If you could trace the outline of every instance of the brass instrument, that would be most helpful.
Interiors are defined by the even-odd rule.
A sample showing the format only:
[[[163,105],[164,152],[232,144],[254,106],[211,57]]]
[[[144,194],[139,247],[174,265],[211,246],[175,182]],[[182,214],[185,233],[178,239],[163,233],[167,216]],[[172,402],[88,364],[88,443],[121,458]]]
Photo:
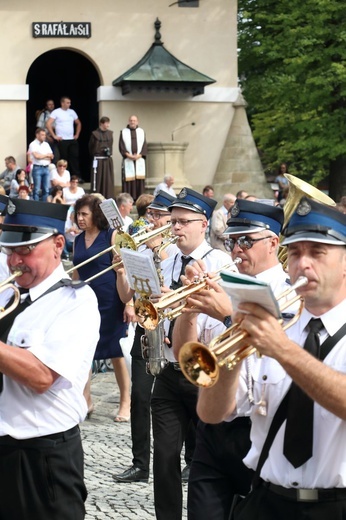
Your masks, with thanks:
[[[120,230],[118,231],[113,245],[110,246],[86,260],[66,271],[67,274],[70,274],[76,270],[103,255],[112,251],[115,253],[120,254],[121,248],[136,250],[147,241],[161,234],[165,235],[171,229],[171,224],[166,224],[166,225],[148,232],[140,232],[132,236]],[[113,264],[95,275],[85,280],[85,284],[89,282],[111,270],[115,267],[121,264],[121,262],[117,262],[119,263]]]
[[[191,295],[198,292],[207,286],[207,278],[203,278],[202,280],[198,279],[189,286],[183,286],[172,292],[165,294],[158,302],[154,304],[147,299],[137,299],[135,302],[135,313],[144,320],[141,324],[146,330],[154,330],[157,326],[159,322],[165,319],[173,320],[179,316],[186,305],[186,298]],[[234,261],[221,267],[216,273],[218,273],[242,262],[242,258],[236,258]],[[182,302],[178,307],[166,312],[162,312],[180,302]],[[214,276],[210,281],[217,281],[221,276]]]
[[[225,366],[228,370],[232,370],[238,363],[256,351],[254,347],[245,340],[248,336],[248,332],[240,330],[240,324],[236,323],[222,333],[211,341],[208,347],[198,342],[188,342],[183,345],[179,353],[179,361],[181,369],[187,379],[192,383],[197,386],[208,388],[213,386],[218,380],[220,367]],[[298,288],[307,284],[308,280],[305,276],[301,276],[297,280],[291,287],[278,296],[277,301],[284,300],[280,307],[280,313],[300,299],[300,307],[297,313],[282,329],[285,330],[294,324],[299,318],[304,306],[303,299],[298,295],[294,295],[291,299],[286,299],[290,294]],[[279,322],[283,323],[282,317]]]
[[[289,182],[289,192],[284,207],[284,221],[283,228],[286,227],[300,200],[303,196],[307,197],[329,206],[335,206],[336,204],[331,198],[310,184],[290,174],[283,174]],[[287,253],[286,246],[280,246],[278,257],[285,269],[287,266]],[[281,243],[285,237],[281,236],[280,241]]]
[[[156,376],[161,373],[168,363],[165,356],[165,337],[164,322],[160,321],[155,329],[151,330],[146,330],[144,335],[141,336],[141,341],[142,355],[143,359],[147,360],[146,367],[147,373]],[[164,241],[158,249],[154,251],[153,258],[155,266],[159,279],[161,288],[164,284],[164,280],[161,271],[161,252],[168,247],[168,246],[177,242],[179,238],[178,236],[172,235],[168,240]]]
[[[0,282],[0,293],[2,293],[8,289],[12,290],[14,294],[14,300],[9,307],[5,309],[6,308],[0,307],[0,320],[9,314],[17,307],[20,302],[20,292],[17,286],[16,286],[11,283],[16,277],[22,276],[23,272],[19,270],[16,271],[6,279]]]

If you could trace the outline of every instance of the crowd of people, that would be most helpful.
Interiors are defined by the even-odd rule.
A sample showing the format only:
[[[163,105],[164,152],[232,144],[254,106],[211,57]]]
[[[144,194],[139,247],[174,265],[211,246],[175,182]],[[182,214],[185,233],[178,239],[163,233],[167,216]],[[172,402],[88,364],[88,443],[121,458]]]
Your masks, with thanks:
[[[138,252],[153,259],[161,286],[161,294],[146,295],[152,305],[201,279],[204,286],[183,298],[184,308],[172,319],[162,316],[154,332],[145,328],[146,315],[141,315],[134,302],[140,295],[130,285],[120,252],[113,249],[119,229],[112,229],[99,204],[114,187],[112,156],[113,137],[106,116],[90,139],[90,151],[95,160],[95,181],[101,193],[85,193],[79,186],[79,173],[75,160],[81,124],[66,97],[57,112],[49,101],[39,117],[43,122],[29,147],[30,173],[16,165],[14,157],[5,157],[6,169],[1,175],[0,209],[4,216],[0,238],[1,270],[14,274],[19,303],[15,311],[6,312],[15,297],[5,290],[0,295],[3,316],[0,322],[0,452],[2,463],[0,483],[5,495],[0,502],[0,518],[84,518],[85,487],[83,480],[83,456],[78,424],[93,414],[91,367],[94,360],[111,360],[121,399],[113,421],[131,423],[132,466],[112,477],[118,483],[149,482],[151,445],[155,511],[157,520],[182,520],[182,482],[188,483],[188,519],[246,520],[346,518],[345,427],[346,414],[342,388],[346,385],[344,354],[346,287],[346,221],[343,197],[335,209],[305,196],[300,197],[285,224],[284,202],[289,194],[282,180],[278,199],[260,200],[244,191],[226,193],[217,201],[211,184],[199,192],[187,187],[175,194],[173,176],[166,174],[153,195],[144,193],[146,142],[136,116],[130,116],[129,125],[121,132],[119,144],[123,159],[123,191],[114,199],[124,223],[122,233],[134,234],[143,229],[159,230],[154,237],[140,243]],[[276,299],[292,290],[292,284],[305,277],[294,293],[304,299],[304,309],[297,298],[275,317],[258,302],[235,301],[213,275],[221,270],[236,274],[244,283],[267,285]],[[209,365],[200,352],[186,364],[182,356],[186,344],[208,346],[234,325],[240,336],[237,347],[251,347],[247,355],[236,357],[231,370],[219,358],[212,385]],[[120,344],[130,327],[135,327],[129,374]],[[203,378],[200,389],[184,376],[186,370]],[[161,351],[153,369],[146,357],[151,348]],[[282,265],[278,255],[280,247],[287,246],[288,268]],[[67,253],[75,266],[66,271],[61,261]],[[13,486],[20,486],[18,502],[11,499]],[[47,485],[46,460],[53,460]],[[159,231],[170,223],[169,235]],[[180,466],[183,451],[186,464]],[[283,162],[281,175],[288,170]]]

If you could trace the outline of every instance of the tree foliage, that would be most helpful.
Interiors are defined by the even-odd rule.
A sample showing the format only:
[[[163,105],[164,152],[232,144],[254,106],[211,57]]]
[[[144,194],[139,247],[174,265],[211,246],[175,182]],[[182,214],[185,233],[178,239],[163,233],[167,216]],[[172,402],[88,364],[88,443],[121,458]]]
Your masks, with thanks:
[[[238,20],[239,76],[245,99],[248,103],[249,115],[255,138],[263,157],[264,164],[274,168],[280,160],[290,164],[290,171],[314,183],[331,173],[331,192],[338,192],[339,196],[346,193],[346,135],[346,12],[344,0],[238,0],[239,10]]]

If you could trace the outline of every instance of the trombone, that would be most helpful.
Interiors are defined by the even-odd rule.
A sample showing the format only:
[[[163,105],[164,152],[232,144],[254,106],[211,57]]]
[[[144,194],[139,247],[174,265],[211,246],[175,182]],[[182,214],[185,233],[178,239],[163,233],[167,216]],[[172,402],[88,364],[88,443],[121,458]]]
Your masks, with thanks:
[[[6,279],[0,282],[0,294],[4,292],[5,290],[9,289],[13,291],[13,295],[14,299],[10,306],[5,309],[4,307],[0,307],[0,320],[9,314],[17,307],[20,302],[20,292],[17,286],[11,283],[14,279],[22,275],[22,271],[16,271]]]
[[[186,305],[186,298],[191,295],[198,292],[207,286],[207,279],[205,276],[202,280],[198,279],[188,286],[183,286],[170,293],[165,294],[158,302],[154,304],[147,299],[140,298],[135,301],[135,313],[145,321],[140,322],[142,327],[148,330],[154,330],[162,320],[167,319],[171,321],[179,316]],[[209,280],[216,281],[220,279],[219,273],[223,270],[227,269],[242,262],[241,258],[237,257],[234,261],[221,267],[217,272],[215,276]],[[162,312],[180,302],[182,302],[178,307],[166,312]]]
[[[184,376],[193,384],[200,387],[208,388],[213,386],[218,381],[220,368],[225,365],[228,370],[232,370],[238,363],[256,351],[252,345],[245,341],[248,336],[248,332],[240,330],[240,324],[236,323],[212,340],[208,347],[198,342],[188,342],[183,345],[179,353],[179,363]],[[300,306],[297,313],[282,329],[285,330],[293,325],[299,318],[303,309],[304,305],[303,299],[298,295],[294,295],[289,299],[288,297],[298,288],[307,284],[308,280],[305,276],[301,276],[297,280],[291,287],[278,296],[277,301],[284,300],[279,306],[281,312],[296,302],[300,300]],[[280,317],[280,324],[284,320]]]
[[[105,254],[111,251],[120,254],[121,248],[136,250],[147,241],[161,234],[167,235],[171,227],[171,224],[167,224],[163,226],[148,232],[141,231],[135,235],[131,236],[129,234],[119,230],[115,238],[114,244],[113,244],[102,251],[89,258],[77,265],[67,270],[66,273],[69,274],[73,273],[74,271]],[[88,283],[119,265],[123,262],[120,262],[113,264],[95,275],[84,281]]]

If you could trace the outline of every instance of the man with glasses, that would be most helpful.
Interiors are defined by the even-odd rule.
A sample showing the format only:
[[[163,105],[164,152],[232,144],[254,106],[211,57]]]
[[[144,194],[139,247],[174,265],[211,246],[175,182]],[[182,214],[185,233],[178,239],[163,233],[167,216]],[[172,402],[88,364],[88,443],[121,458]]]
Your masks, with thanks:
[[[210,424],[199,421],[197,428],[196,447],[190,473],[188,496],[188,520],[196,520],[204,516],[219,520],[228,519],[234,495],[238,493],[245,495],[249,491],[253,472],[241,462],[250,448],[250,421],[249,417],[252,405],[252,382],[254,365],[258,362],[252,357],[244,362],[248,376],[248,393],[249,399],[245,406],[231,422],[223,422],[219,424]],[[289,287],[289,279],[277,257],[279,239],[284,217],[282,209],[278,207],[237,198],[230,215],[225,232],[225,248],[231,253],[232,259],[239,258],[243,261],[238,266],[239,272],[256,278],[270,284],[275,294],[279,294]],[[196,317],[192,316],[198,312],[208,315],[224,324],[227,328],[231,326],[233,309],[230,298],[216,282],[210,282],[210,287],[214,290],[203,290],[187,299],[189,308],[179,320],[176,331],[180,336],[173,339],[176,356],[182,344],[191,339],[189,335],[191,331],[197,339]],[[197,274],[196,265],[188,269],[190,277]],[[256,407],[257,411],[265,412],[264,403],[262,408]],[[216,335],[224,332],[215,328]],[[296,312],[296,306],[288,310]],[[202,336],[199,331],[199,341]]]
[[[176,520],[182,517],[182,489],[181,466],[180,460],[182,447],[191,420],[197,425],[196,405],[197,399],[197,388],[190,383],[184,378],[171,347],[173,323],[166,320],[165,329],[169,343],[165,347],[165,352],[168,365],[155,380],[152,397],[152,412],[154,447],[154,496],[156,516],[157,520]],[[180,276],[184,273],[185,266],[202,258],[208,271],[217,270],[230,263],[230,258],[228,254],[210,247],[204,239],[208,221],[216,205],[216,201],[188,188],[183,189],[169,208],[171,216],[172,233],[178,237],[177,245],[180,251],[175,255],[170,257],[162,263],[162,271],[164,279],[165,290],[178,288],[181,284]]]
[[[0,378],[1,382],[0,405],[0,485],[1,491],[0,518],[24,518],[28,520],[64,519],[81,520],[85,517],[84,503],[87,493],[83,478],[83,453],[78,423],[85,419],[87,406],[83,393],[99,335],[100,320],[96,297],[88,286],[72,287],[61,263],[61,256],[64,246],[64,228],[68,206],[15,199],[10,199],[0,238],[1,252],[7,255],[7,263],[11,273],[19,272],[15,282],[21,294],[21,301],[17,308],[0,320]],[[12,298],[8,290],[0,296],[0,304],[5,308]]]

